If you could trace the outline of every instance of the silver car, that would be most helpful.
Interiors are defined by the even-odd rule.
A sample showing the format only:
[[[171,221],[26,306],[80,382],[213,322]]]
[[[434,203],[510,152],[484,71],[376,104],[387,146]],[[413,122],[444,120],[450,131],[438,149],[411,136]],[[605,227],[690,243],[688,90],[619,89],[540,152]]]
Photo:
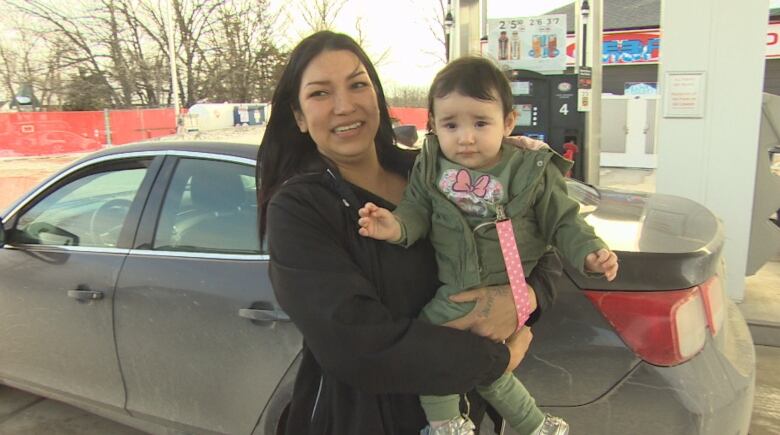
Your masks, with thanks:
[[[0,248],[0,383],[69,403],[148,432],[277,434],[283,427],[301,347],[301,335],[277,305],[267,275],[267,247],[258,245],[255,164],[256,144],[162,142],[121,146],[85,157],[56,174],[3,212]],[[614,282],[584,278],[568,266],[558,281],[557,301],[535,326],[533,346],[517,373],[542,408],[569,421],[573,434],[734,434],[747,434],[755,380],[755,356],[746,323],[724,292],[721,259],[723,236],[721,224],[707,209],[691,201],[676,197],[599,189],[572,181],[569,194],[581,203],[581,212],[620,257],[621,272]]]

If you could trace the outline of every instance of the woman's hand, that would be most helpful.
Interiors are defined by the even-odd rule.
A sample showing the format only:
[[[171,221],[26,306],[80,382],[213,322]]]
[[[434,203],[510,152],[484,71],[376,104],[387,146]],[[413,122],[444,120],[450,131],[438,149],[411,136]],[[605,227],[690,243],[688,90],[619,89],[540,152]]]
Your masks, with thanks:
[[[444,326],[470,331],[478,335],[497,341],[504,341],[517,330],[517,315],[513,296],[509,285],[500,285],[469,290],[450,296],[450,300],[455,303],[476,302],[471,312],[460,318],[447,322]]]
[[[445,326],[468,331],[495,341],[504,341],[517,331],[517,313],[514,298],[509,285],[500,285],[469,290],[450,296],[450,300],[457,303],[470,302],[476,303],[472,311],[460,318],[451,321],[444,324]],[[532,313],[537,309],[537,300],[534,290],[528,285],[529,298]]]
[[[513,372],[524,358],[532,340],[533,335],[529,327],[523,327],[521,330],[515,333],[505,341],[510,353],[510,357],[506,372],[509,373]]]
[[[546,147],[550,148],[548,144],[540,140],[533,139],[529,137],[523,136],[512,136],[504,138],[505,140],[516,147],[520,149],[537,150]]]

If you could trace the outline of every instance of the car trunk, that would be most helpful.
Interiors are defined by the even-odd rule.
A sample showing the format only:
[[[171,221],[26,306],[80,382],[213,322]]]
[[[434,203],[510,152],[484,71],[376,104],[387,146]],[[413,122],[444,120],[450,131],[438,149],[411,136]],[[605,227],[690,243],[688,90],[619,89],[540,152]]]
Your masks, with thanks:
[[[593,207],[584,219],[595,228],[597,234],[618,254],[620,267],[617,278],[609,283],[601,279],[590,278],[574,273],[572,277],[581,289],[590,289],[630,291],[652,291],[685,289],[703,283],[713,276],[720,265],[720,258],[724,240],[722,225],[706,207],[688,199],[667,195],[606,190],[601,190],[597,206]]]
[[[592,201],[586,217],[597,233],[618,255],[620,268],[616,279],[611,282],[602,279],[584,276],[569,268],[568,274],[636,355],[649,363],[662,366],[673,366],[685,362],[700,352],[710,336],[716,338],[723,327],[727,309],[721,259],[724,237],[722,224],[707,208],[691,200],[667,195],[606,190],[601,190],[597,201]],[[713,344],[719,348],[722,344],[716,339]]]

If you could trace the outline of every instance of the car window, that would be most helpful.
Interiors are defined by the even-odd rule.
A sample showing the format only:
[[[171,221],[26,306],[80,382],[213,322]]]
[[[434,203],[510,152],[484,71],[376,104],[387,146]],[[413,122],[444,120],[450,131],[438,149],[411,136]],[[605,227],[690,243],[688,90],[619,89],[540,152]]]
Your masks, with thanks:
[[[238,254],[253,254],[260,253],[257,228],[257,206],[254,167],[245,164],[203,159],[180,159],[177,165],[165,196],[155,235],[153,250]]]
[[[30,244],[65,246],[116,247],[127,214],[146,173],[147,168],[131,168],[91,173],[65,184],[26,211],[17,221],[14,241]]]

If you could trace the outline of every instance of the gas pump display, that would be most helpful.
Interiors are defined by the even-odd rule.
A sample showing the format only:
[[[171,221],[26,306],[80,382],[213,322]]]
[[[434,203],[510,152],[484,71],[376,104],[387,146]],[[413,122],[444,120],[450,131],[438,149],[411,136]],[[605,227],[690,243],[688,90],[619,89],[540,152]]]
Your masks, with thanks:
[[[576,74],[556,74],[544,75],[533,71],[523,70],[509,70],[508,75],[513,96],[513,103],[517,116],[512,135],[522,135],[545,141],[556,151],[575,162],[573,173],[574,178],[582,179],[582,160],[584,132],[584,117],[577,109],[577,101],[578,83]]]
[[[536,112],[534,106],[531,104],[522,104],[513,106],[517,114],[516,127],[528,127],[533,126],[534,122],[533,121],[536,117]]]

